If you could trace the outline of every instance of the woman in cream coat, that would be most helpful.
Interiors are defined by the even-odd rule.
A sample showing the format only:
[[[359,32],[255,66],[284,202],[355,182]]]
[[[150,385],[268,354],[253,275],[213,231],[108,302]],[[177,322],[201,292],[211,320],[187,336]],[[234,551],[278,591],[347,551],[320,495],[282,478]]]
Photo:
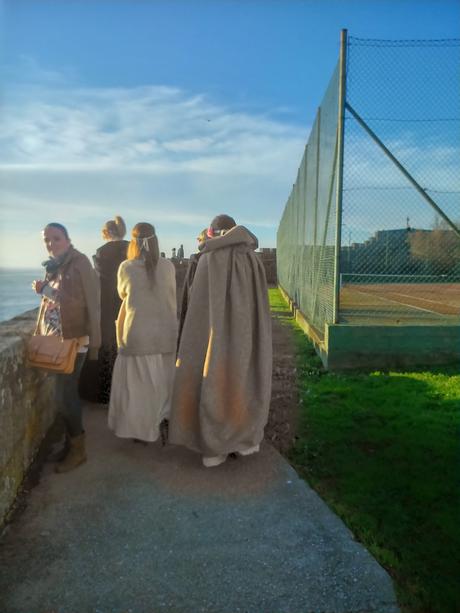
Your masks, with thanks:
[[[133,228],[131,241],[128,248],[128,259],[121,264],[118,271],[117,286],[122,303],[117,322],[117,338],[118,354],[114,366],[109,408],[108,423],[117,436],[148,441],[158,440],[160,422],[169,415],[174,372],[177,331],[176,283],[174,266],[170,261],[159,257],[158,241],[153,226],[147,223],[139,223]]]

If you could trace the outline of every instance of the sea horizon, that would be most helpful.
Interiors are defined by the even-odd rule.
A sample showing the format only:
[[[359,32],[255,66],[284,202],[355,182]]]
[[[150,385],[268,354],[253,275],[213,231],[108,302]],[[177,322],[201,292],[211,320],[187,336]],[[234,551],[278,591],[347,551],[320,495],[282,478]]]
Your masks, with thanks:
[[[0,271],[10,271],[14,270],[23,271],[33,271],[37,273],[43,272],[43,268],[42,268],[35,266],[0,266]]]
[[[8,267],[0,266],[0,285],[1,289],[0,312],[0,322],[6,321],[25,312],[38,307],[40,302],[40,298],[32,289],[31,285],[34,280],[39,278],[43,278],[43,269],[35,267]]]

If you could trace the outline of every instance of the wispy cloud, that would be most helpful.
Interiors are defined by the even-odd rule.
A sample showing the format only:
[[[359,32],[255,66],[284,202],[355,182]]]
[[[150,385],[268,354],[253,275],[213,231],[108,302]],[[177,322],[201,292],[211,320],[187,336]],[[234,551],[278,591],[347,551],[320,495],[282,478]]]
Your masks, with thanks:
[[[349,128],[345,146],[345,160],[343,218],[345,233],[352,236],[351,240],[361,240],[370,236],[380,229],[405,228],[408,219],[411,226],[417,228],[432,228],[437,216],[435,210],[411,184],[396,166],[369,137],[357,129]],[[426,126],[415,124],[411,130],[406,128],[398,134],[393,130],[380,131],[379,135],[389,149],[439,207],[454,221],[460,219],[460,178],[458,172],[460,161],[460,151],[455,138],[449,130],[438,129],[434,131],[432,126],[427,131]]]
[[[189,170],[196,172],[260,174],[271,175],[273,170],[286,169],[288,155],[290,164],[302,146],[306,133],[297,126],[281,123],[268,117],[233,111],[229,108],[213,104],[203,96],[194,96],[175,88],[148,86],[126,89],[71,88],[47,84],[47,87],[21,86],[12,91],[4,109],[0,145],[0,166],[11,170],[46,169],[98,170],[119,168],[157,172],[175,172]]]
[[[32,237],[51,218],[69,224],[78,247],[90,254],[100,243],[100,226],[116,213],[124,214],[129,226],[144,218],[157,224],[164,251],[183,242],[187,251],[194,250],[195,235],[217,213],[228,212],[255,230],[264,245],[274,245],[277,225],[303,150],[308,128],[274,119],[269,113],[259,114],[215,103],[203,93],[187,92],[179,88],[153,85],[131,88],[86,88],[55,73],[40,75],[40,68],[30,59],[22,83],[12,81],[5,92],[0,133],[0,169],[2,184],[2,223],[5,233]],[[3,254],[7,262],[30,266],[41,257],[39,241],[36,247],[22,238],[12,257],[8,241],[3,241]]]

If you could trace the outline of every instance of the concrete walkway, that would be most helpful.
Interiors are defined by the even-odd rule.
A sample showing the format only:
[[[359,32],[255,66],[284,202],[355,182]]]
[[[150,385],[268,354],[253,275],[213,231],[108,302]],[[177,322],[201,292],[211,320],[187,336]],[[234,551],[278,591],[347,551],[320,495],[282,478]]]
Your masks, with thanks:
[[[338,519],[271,446],[265,444],[259,455],[228,461],[220,467],[204,470],[197,455],[187,450],[158,444],[143,445],[115,438],[106,428],[106,408],[96,405],[87,407],[85,419],[88,434],[89,462],[68,475],[56,475],[47,464],[39,485],[32,491],[27,509],[8,529],[0,541],[0,613],[394,613],[398,611],[391,581],[383,570]]]

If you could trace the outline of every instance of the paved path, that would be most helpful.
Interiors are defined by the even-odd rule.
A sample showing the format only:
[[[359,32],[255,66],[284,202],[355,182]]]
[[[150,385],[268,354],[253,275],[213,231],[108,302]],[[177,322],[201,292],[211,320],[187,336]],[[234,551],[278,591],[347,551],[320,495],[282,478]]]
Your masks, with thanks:
[[[90,461],[72,473],[57,476],[47,464],[39,485],[32,491],[27,509],[2,536],[0,554],[0,613],[393,613],[398,611],[390,578],[328,508],[273,448],[266,444],[259,455],[231,460],[216,469],[203,469],[197,455],[184,449],[154,444],[146,446],[115,438],[106,428],[106,409],[94,404],[85,411]]]

